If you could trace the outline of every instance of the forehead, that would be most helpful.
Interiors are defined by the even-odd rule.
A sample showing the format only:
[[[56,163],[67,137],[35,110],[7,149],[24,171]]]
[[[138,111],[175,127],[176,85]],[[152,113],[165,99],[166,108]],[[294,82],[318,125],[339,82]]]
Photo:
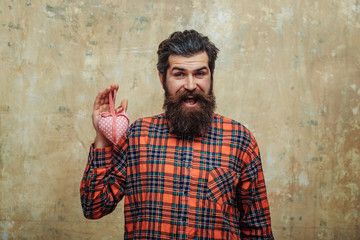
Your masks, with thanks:
[[[181,68],[188,70],[191,70],[196,69],[200,67],[204,67],[204,66],[208,68],[208,56],[206,52],[201,52],[188,57],[177,55],[170,55],[169,58],[169,70],[172,70],[174,67]]]

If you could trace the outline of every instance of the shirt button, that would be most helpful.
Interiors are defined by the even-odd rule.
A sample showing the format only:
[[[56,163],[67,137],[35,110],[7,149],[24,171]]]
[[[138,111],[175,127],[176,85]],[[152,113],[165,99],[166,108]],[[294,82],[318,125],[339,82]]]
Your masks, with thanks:
[[[184,194],[186,196],[190,195],[189,194],[187,190]]]
[[[186,168],[190,169],[192,167],[191,164],[187,164],[189,165],[186,165]]]

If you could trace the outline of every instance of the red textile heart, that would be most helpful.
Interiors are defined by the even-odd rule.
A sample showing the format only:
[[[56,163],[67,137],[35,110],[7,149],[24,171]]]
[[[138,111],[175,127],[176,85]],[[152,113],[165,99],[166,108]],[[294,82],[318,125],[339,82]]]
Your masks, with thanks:
[[[114,90],[114,98],[112,98],[112,95],[110,91],[109,98],[110,108],[110,112],[105,112],[101,113],[98,117],[98,127],[101,133],[109,140],[114,144],[117,144],[120,140],[123,135],[127,130],[130,121],[122,106],[120,106],[116,109],[114,111],[114,107],[116,96],[116,90]]]

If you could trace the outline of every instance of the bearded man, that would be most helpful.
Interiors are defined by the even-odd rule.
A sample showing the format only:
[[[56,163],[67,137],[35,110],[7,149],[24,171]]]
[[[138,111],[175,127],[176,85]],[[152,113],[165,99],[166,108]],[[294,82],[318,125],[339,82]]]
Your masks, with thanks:
[[[238,122],[214,113],[215,99],[213,92],[213,78],[218,49],[208,38],[194,30],[186,31],[172,34],[159,45],[157,67],[161,84],[165,92],[164,113],[151,117],[142,118],[135,121],[117,144],[113,144],[99,131],[97,119],[100,113],[109,110],[109,93],[118,89],[118,85],[113,85],[98,94],[95,100],[93,112],[93,122],[96,133],[95,141],[91,146],[87,165],[80,188],[83,213],[86,218],[97,219],[113,211],[120,200],[125,196],[124,210],[125,220],[125,239],[273,239],[268,201],[258,145],[250,131]],[[126,110],[127,101],[123,100],[121,104]]]

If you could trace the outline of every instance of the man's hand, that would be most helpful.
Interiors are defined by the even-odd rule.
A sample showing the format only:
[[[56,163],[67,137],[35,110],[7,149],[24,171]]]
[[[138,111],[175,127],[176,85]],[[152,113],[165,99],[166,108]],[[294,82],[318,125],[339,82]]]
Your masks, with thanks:
[[[116,84],[110,86],[103,91],[100,91],[97,96],[94,103],[92,117],[93,125],[96,131],[96,137],[94,141],[94,147],[97,148],[104,147],[112,145],[111,141],[110,141],[99,131],[98,124],[98,116],[103,112],[110,112],[109,95],[111,91],[113,95],[114,94],[114,90],[118,90],[119,86]],[[124,98],[121,102],[121,106],[123,107],[125,111],[127,110],[128,100]]]

